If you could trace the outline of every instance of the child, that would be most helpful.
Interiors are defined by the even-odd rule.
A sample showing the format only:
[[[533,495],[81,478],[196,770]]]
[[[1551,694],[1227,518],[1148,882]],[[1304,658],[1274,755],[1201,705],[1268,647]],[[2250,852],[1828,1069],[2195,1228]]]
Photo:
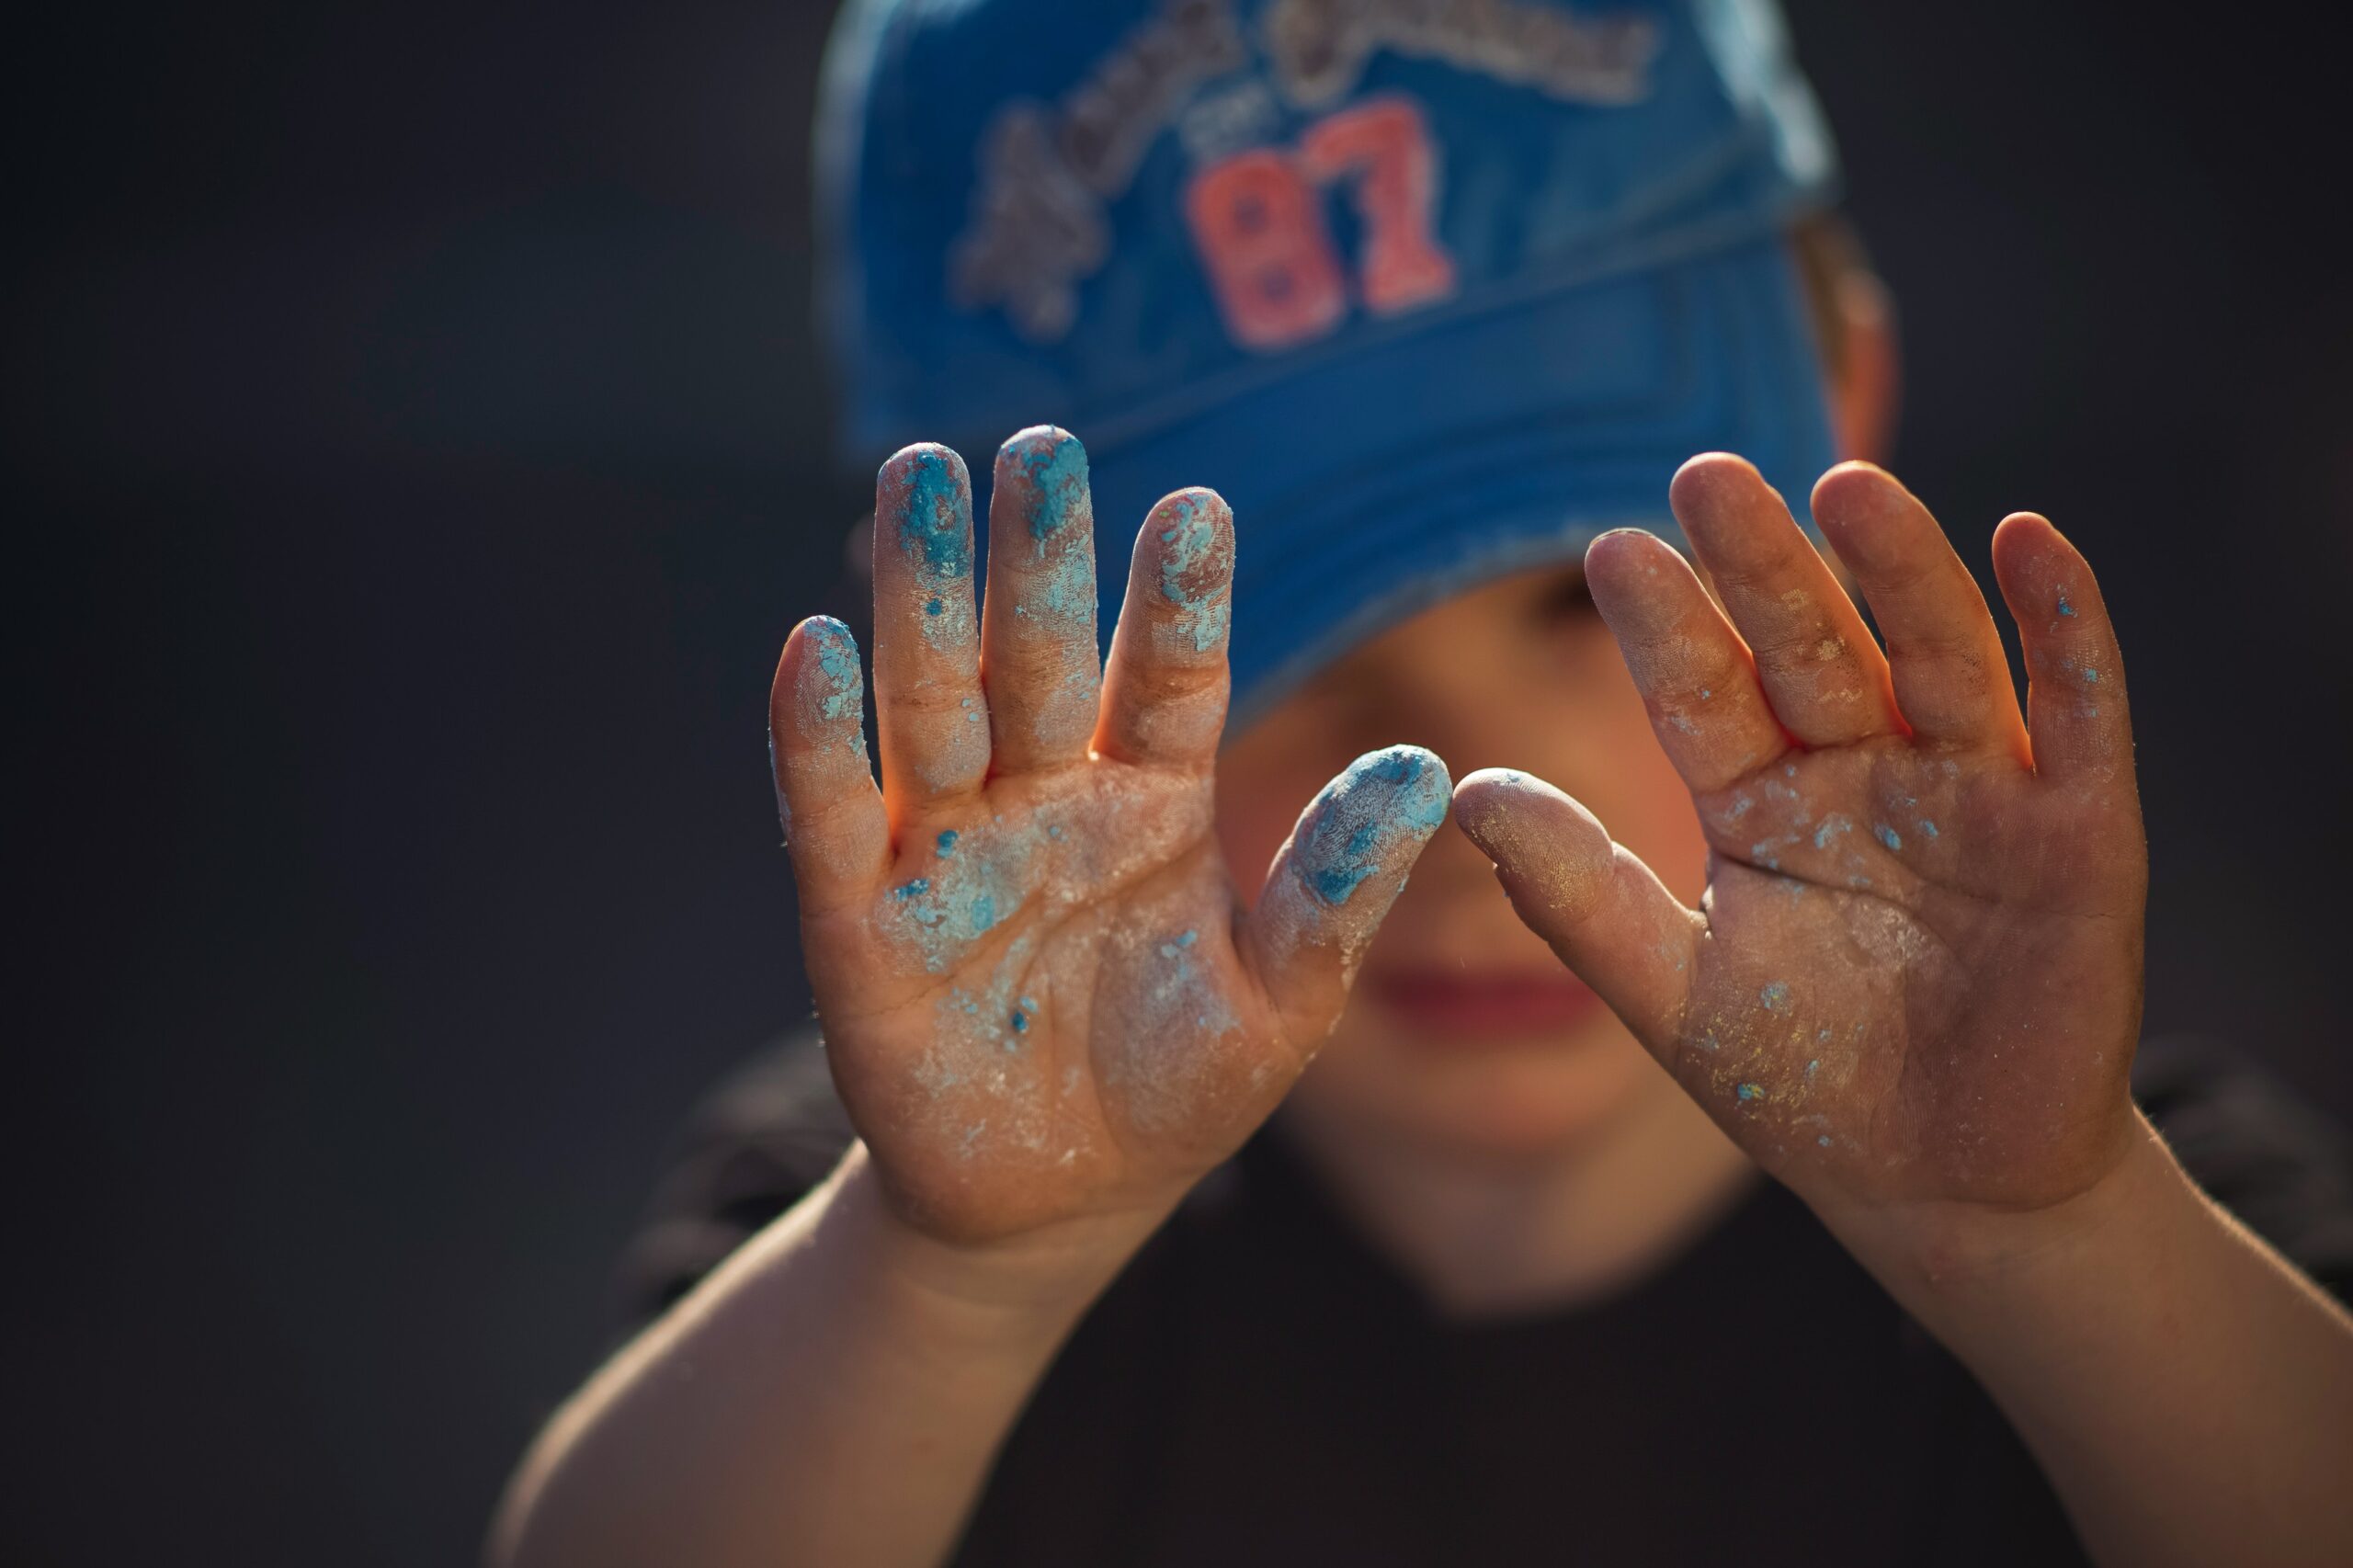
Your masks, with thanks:
[[[874,523],[873,667],[881,788],[867,756],[859,650],[838,621],[804,621],[787,643],[771,705],[775,770],[824,1042],[796,1041],[730,1096],[641,1264],[676,1301],[551,1423],[516,1483],[494,1552],[509,1563],[2222,1562],[2353,1561],[2353,1326],[2339,1305],[2199,1190],[2151,1122],[2183,1128],[2224,1199],[2337,1292],[2353,1284],[2352,1207],[2330,1144],[2240,1071],[2152,1053],[2132,1102],[2145,869],[2119,651],[2090,568],[2043,518],[2006,518],[1992,551],[2030,676],[2022,716],[1990,613],[1929,513],[1868,458],[1891,399],[1884,312],[1823,220],[1829,154],[1768,13],[1730,0],[1574,11],[1532,0],[1185,0],[1154,10],[976,1],[854,9],[829,70],[852,445],[970,430],[1024,404],[1098,434],[1028,428],[998,449],[982,541],[961,460],[918,444],[882,465]],[[1093,520],[1142,518],[1101,665]],[[1779,498],[1824,471],[1809,509],[1886,643]]]

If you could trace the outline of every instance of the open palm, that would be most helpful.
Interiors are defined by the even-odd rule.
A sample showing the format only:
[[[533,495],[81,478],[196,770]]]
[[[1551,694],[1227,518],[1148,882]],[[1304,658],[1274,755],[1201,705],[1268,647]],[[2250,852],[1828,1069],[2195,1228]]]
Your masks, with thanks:
[[[1458,791],[1459,820],[1496,861],[1517,906],[1743,1148],[1812,1199],[1881,1204],[1944,1200],[2016,1209],[2054,1205],[2086,1188],[2121,1157],[2131,1132],[2126,1081],[2139,1021],[2145,862],[2118,649],[2088,565],[2043,518],[2019,514],[1996,530],[1994,564],[2029,661],[2031,733],[2020,716],[1996,629],[1972,581],[1927,510],[1886,473],[1844,464],[1816,486],[1813,511],[1886,632],[1885,653],[1779,499],[1745,461],[1714,454],[1688,463],[1672,488],[1673,507],[1723,608],[1672,547],[1638,531],[1605,535],[1587,554],[1588,578],[1670,756],[1688,784],[1714,854],[1700,910],[1685,909],[1575,801],[1521,774],[1473,774]]]
[[[1212,763],[1224,716],[1233,525],[1222,502],[1206,490],[1173,494],[1143,523],[1108,668],[1097,669],[1092,515],[1084,452],[1067,434],[1041,427],[1015,437],[997,457],[986,604],[974,604],[970,480],[955,453],[929,445],[902,451],[880,474],[875,530],[875,681],[884,780],[879,790],[864,750],[858,651],[838,621],[805,621],[789,640],[771,699],[778,779],[801,902],[804,949],[838,1090],[902,1211],[927,1231],[961,1241],[1003,1237],[1062,1221],[1160,1208],[1235,1148],[1278,1103],[1336,1017],[1355,960],[1447,805],[1448,778],[1435,756],[1400,747],[1361,758],[1311,803],[1252,913],[1243,915],[1212,834]]]

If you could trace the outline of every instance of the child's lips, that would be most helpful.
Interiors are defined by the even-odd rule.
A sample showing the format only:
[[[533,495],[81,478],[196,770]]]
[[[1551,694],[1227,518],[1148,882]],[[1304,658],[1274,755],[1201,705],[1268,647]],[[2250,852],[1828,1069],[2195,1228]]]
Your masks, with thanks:
[[[1599,1014],[1605,1007],[1596,994],[1565,969],[1531,970],[1399,969],[1384,966],[1363,975],[1359,989],[1392,1017],[1424,1033],[1447,1037],[1448,1041],[1493,1040],[1563,1033]]]

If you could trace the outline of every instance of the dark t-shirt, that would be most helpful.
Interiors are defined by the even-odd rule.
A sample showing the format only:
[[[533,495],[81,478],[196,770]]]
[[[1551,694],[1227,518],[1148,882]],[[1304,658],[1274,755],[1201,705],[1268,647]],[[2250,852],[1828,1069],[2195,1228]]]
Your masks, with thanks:
[[[1571,1563],[2038,1564],[2085,1561],[2060,1505],[2017,1436],[1971,1376],[1912,1322],[1786,1189],[1767,1181],[1676,1259],[1623,1294],[1571,1309],[1467,1324],[1445,1320],[1344,1221],[1285,1140],[1279,1120],[1198,1188],[1083,1321],[1009,1437],[955,1562],[993,1568]],[[2159,1041],[2143,1049],[2134,1090],[2193,1176],[2341,1299],[2353,1291],[2353,1166],[2344,1138],[2241,1062],[2196,1042]],[[630,1262],[632,1309],[648,1319],[823,1177],[851,1138],[813,1037],[777,1048],[712,1100]]]

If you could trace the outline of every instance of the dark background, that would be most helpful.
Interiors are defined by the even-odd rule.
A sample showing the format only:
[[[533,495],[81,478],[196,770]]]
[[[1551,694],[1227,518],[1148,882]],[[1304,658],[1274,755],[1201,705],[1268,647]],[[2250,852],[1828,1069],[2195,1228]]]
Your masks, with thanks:
[[[19,1024],[9,1028],[13,1248],[4,1417],[13,1456],[0,1557],[23,1564],[178,1561],[222,1542],[244,1562],[383,1564],[464,1561],[527,1435],[608,1343],[610,1267],[681,1113],[716,1074],[805,1006],[763,758],[764,685],[782,632],[832,586],[857,494],[830,477],[808,311],[807,122],[824,6],[574,3],[57,10],[14,27],[4,387],[19,804],[10,821]],[[1910,389],[1897,469],[1973,541],[2006,508],[2047,509],[2099,563],[2131,654],[2154,866],[2150,1023],[2224,1033],[2342,1116],[2353,1108],[2341,1021],[2346,786],[2330,764],[2351,705],[2340,647],[2353,502],[2353,265],[2333,225],[2346,187],[2340,69],[2307,17],[2267,7],[2168,21],[2148,8],[2018,0],[1929,6],[1798,0],[1792,24],[1847,152],[1854,212],[1902,302]]]

